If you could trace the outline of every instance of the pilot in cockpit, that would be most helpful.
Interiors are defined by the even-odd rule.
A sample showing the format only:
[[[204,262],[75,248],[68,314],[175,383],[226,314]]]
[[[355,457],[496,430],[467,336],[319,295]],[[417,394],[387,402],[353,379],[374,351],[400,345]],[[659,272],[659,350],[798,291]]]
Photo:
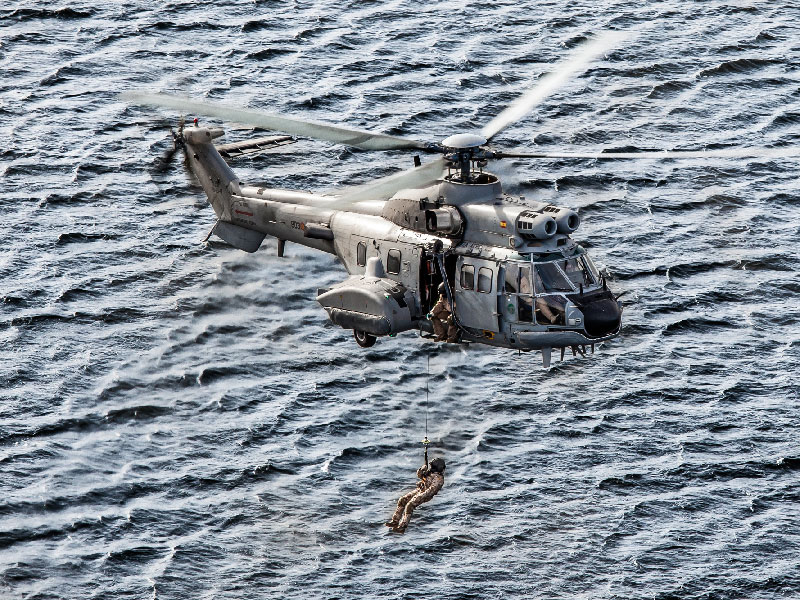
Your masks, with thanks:
[[[537,297],[535,300],[535,306],[537,311],[551,324],[555,324],[558,322],[559,318],[558,314],[554,311],[543,297]],[[537,269],[533,269],[535,280],[535,287],[538,292],[544,289],[540,274]],[[529,294],[532,293],[530,289],[530,282],[525,278],[521,278],[520,287],[521,293]],[[527,285],[527,291],[523,291],[523,286]]]

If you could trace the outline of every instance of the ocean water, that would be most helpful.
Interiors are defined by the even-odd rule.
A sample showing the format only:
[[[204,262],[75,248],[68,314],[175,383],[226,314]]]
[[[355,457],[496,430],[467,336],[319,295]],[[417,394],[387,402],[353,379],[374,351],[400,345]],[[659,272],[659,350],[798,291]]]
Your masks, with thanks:
[[[592,33],[610,28],[630,32],[630,38],[496,139],[497,146],[579,151],[627,148],[683,149],[800,146],[800,8],[795,2],[440,2],[131,2],[105,4],[15,1],[0,9],[0,234],[0,598],[408,598],[763,599],[800,597],[800,449],[798,445],[800,159],[701,159],[678,161],[513,160],[491,165],[508,191],[578,209],[584,223],[574,236],[611,275],[611,288],[626,295],[622,335],[585,358],[570,356],[544,371],[538,353],[434,345],[408,333],[363,350],[314,303],[316,289],[344,279],[344,268],[332,257],[290,244],[280,260],[270,239],[252,256],[207,236],[214,214],[178,159],[163,173],[156,168],[180,115],[127,105],[117,95],[127,89],[174,93],[434,141],[479,128]],[[305,139],[276,152],[231,163],[242,180],[304,190],[333,190],[412,166],[408,152],[363,152]],[[397,497],[413,486],[425,430],[427,381],[430,451],[447,459],[446,486],[432,502],[419,508],[403,537],[383,527]],[[256,135],[243,124],[225,123],[228,141]]]

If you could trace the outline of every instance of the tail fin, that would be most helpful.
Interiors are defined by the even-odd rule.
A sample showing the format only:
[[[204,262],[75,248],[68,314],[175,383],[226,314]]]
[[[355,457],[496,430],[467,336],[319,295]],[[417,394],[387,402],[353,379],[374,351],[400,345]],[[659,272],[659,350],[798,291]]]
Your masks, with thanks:
[[[239,180],[215,147],[212,140],[223,135],[223,130],[219,128],[195,127],[186,127],[181,133],[181,138],[186,150],[186,156],[190,167],[202,186],[218,218],[223,221],[231,221],[231,195],[240,193]]]

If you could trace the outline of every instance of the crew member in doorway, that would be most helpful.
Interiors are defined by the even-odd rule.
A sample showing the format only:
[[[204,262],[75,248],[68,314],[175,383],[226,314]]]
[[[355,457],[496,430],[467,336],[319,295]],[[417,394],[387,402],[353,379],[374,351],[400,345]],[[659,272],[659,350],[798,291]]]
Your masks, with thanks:
[[[444,482],[445,460],[437,456],[428,466],[427,462],[417,470],[418,483],[416,489],[404,495],[398,500],[397,507],[390,521],[385,524],[397,533],[403,533],[406,528],[414,510],[421,504],[431,500],[443,486]]]
[[[454,320],[452,313],[452,309],[446,295],[445,284],[441,282],[438,289],[440,295],[439,300],[428,315],[433,327],[436,336],[435,341],[440,342],[447,341],[445,342],[453,343],[458,341],[458,328]]]

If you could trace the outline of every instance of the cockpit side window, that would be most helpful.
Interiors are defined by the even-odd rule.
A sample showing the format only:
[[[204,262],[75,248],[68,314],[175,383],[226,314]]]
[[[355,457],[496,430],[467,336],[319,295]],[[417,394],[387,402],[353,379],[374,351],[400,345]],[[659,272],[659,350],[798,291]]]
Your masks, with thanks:
[[[366,256],[367,248],[365,242],[359,242],[357,246],[357,264],[360,266],[366,266]]]
[[[526,265],[519,268],[519,285],[518,308],[518,320],[524,322],[532,322],[534,313],[533,310],[533,287],[531,277],[531,267]]]
[[[504,293],[516,293],[518,289],[518,280],[519,268],[516,263],[510,262],[506,264],[505,270]]]
[[[531,266],[523,266],[519,268],[519,293],[529,295],[533,293],[533,288],[531,278]]]
[[[554,263],[540,263],[535,266],[537,277],[537,285],[541,282],[541,292],[538,288],[536,293],[561,292],[570,292],[574,289]]]
[[[461,274],[461,285],[462,289],[467,290],[472,290],[474,287],[474,265],[462,265]]]

